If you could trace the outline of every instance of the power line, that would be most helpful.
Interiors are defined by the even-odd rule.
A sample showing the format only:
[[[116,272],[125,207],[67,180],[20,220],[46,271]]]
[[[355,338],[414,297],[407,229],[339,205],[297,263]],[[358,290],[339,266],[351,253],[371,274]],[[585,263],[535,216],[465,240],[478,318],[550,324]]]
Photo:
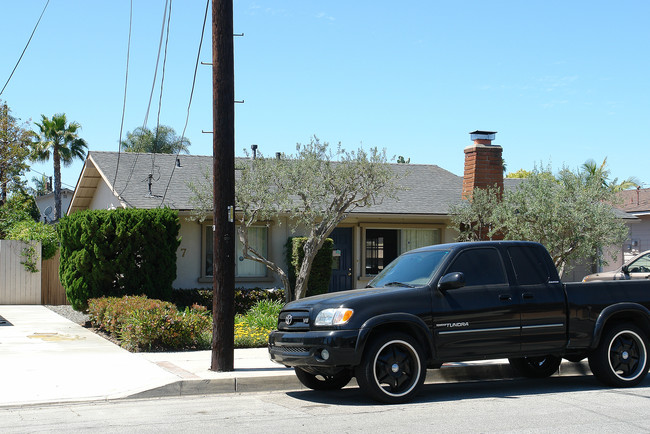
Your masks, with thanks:
[[[157,75],[158,68],[162,46],[163,39],[165,32],[165,23],[167,15],[167,11],[169,0],[166,0],[165,5],[163,19],[162,24],[161,33],[156,64],[149,101],[142,129],[144,130],[148,121],[148,117],[154,92]],[[120,191],[119,196],[121,196],[128,186],[132,177],[134,171],[139,157],[139,153],[136,153],[130,172],[125,185],[121,192]]]
[[[47,0],[46,4],[43,9],[39,18],[30,36],[28,41],[11,73],[5,84],[0,92],[1,96],[5,89],[12,77],[28,47],[37,28],[45,11],[46,10],[50,0]]]
[[[33,172],[46,177],[48,178],[52,177],[51,176],[40,172],[30,168],[28,170],[31,172]],[[69,184],[65,183],[61,181],[61,184],[65,185],[69,187],[76,188],[76,187]]]
[[[158,142],[160,123],[160,116],[162,104],[163,93],[165,74],[167,54],[168,43],[170,27],[171,16],[172,8],[172,0],[169,0],[169,13],[167,19],[167,24],[164,53],[161,78],[159,100],[156,123],[156,131],[154,137],[154,142],[155,146]],[[151,173],[153,173],[155,162],[156,152],[156,148],[154,145],[152,158]]]
[[[143,124],[143,128],[146,128],[149,113],[154,92],[157,75],[158,68],[162,46],[164,34],[165,34],[165,23],[166,19],[169,0],[166,0],[163,18],[160,39],[156,64],[149,101]]]
[[[201,35],[197,52],[197,56],[195,66],[190,96],[188,104],[187,113],[185,122],[183,130],[181,136],[181,142],[183,141],[188,123],[195,85],[198,68],[200,61],[200,56],[203,39],[206,25],[210,2],[210,0],[206,0],[206,6],[205,13]],[[167,192],[173,176],[175,169],[177,166],[176,162],[180,153],[181,149],[179,148],[177,152],[171,174],[164,192],[160,206],[162,206],[166,197]]]
[[[125,113],[126,102],[127,96],[128,76],[129,70],[130,48],[132,29],[133,0],[130,1],[129,25],[128,42],[127,46],[126,67],[125,79],[124,92],[122,113],[120,129],[120,135],[118,145],[118,156],[114,179],[111,187],[114,194],[115,192],[115,185],[119,169],[120,158],[121,152],[121,146]]]

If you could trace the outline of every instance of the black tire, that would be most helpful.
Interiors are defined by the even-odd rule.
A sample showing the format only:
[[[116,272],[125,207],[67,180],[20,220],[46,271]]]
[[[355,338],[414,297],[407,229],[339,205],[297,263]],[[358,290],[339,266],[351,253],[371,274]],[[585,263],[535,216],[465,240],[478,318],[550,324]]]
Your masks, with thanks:
[[[597,348],[589,356],[589,365],[595,377],[606,385],[617,387],[630,387],[635,386],[644,380],[648,372],[648,339],[645,333],[635,325],[628,323],[614,325],[605,330]]]
[[[350,370],[344,370],[334,375],[316,375],[305,371],[299,367],[295,367],[294,370],[297,377],[302,384],[308,388],[315,390],[325,391],[328,390],[337,390],[342,388],[348,384],[352,377]]]
[[[426,364],[423,357],[423,352],[418,342],[410,335],[395,332],[380,336],[371,341],[364,352],[361,363],[357,368],[356,373],[357,381],[362,391],[371,398],[380,402],[393,404],[407,402],[414,397],[424,382],[426,375]]]
[[[510,364],[516,372],[528,378],[545,378],[550,376],[557,372],[561,362],[561,358],[554,356],[548,355],[546,356],[534,357],[512,358],[508,359]]]

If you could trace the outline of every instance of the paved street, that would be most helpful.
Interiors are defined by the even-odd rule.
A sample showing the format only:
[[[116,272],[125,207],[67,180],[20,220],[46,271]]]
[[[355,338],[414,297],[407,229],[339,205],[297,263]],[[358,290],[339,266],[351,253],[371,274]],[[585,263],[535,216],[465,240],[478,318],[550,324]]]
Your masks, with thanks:
[[[544,380],[504,380],[426,385],[416,401],[405,405],[386,406],[367,401],[355,387],[328,393],[307,391],[225,394],[202,397],[167,398],[139,400],[126,400],[0,408],[0,432],[200,432],[241,432],[300,433],[337,432],[551,432],[555,433],[632,432],[650,432],[649,408],[650,380],[633,389],[605,389],[591,376],[581,377],[555,377]]]

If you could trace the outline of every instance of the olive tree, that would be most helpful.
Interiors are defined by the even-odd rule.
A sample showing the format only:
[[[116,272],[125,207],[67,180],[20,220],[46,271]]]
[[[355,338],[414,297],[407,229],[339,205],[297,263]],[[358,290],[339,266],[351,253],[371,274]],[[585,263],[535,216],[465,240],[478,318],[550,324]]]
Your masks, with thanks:
[[[297,144],[295,155],[282,155],[278,158],[266,158],[258,154],[257,158],[245,160],[238,166],[235,192],[239,237],[243,247],[242,258],[258,261],[281,277],[288,300],[290,299],[290,287],[288,277],[283,268],[269,259],[250,245],[247,232],[252,225],[273,220],[280,222],[282,217],[286,217],[293,231],[305,231],[304,258],[297,275],[293,295],[295,299],[303,298],[306,294],[308,278],[314,258],[326,239],[337,225],[354,209],[379,204],[387,197],[395,197],[400,188],[397,176],[389,166],[385,152],[373,147],[367,151],[361,148],[355,151],[347,151],[339,145],[334,148],[314,136],[308,144]],[[207,181],[201,186],[191,186],[198,209],[204,211],[212,208],[211,185]]]
[[[528,177],[513,190],[506,190],[500,200],[498,194],[475,191],[473,197],[467,202],[452,208],[454,226],[460,233],[459,239],[480,239],[477,235],[477,216],[481,216],[483,226],[488,226],[488,234],[492,235],[498,230],[505,239],[535,241],[544,245],[549,252],[561,277],[569,263],[582,260],[592,260],[599,251],[604,251],[607,247],[624,243],[629,233],[624,222],[615,215],[613,204],[616,200],[615,191],[603,187],[601,180],[590,176],[583,170],[574,172],[564,167],[554,176],[550,167],[542,169],[535,168]]]

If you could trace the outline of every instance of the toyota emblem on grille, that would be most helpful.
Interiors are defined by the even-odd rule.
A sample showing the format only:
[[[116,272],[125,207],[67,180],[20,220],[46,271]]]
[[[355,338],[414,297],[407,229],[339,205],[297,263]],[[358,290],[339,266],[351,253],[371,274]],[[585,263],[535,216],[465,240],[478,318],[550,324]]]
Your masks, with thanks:
[[[293,320],[293,318],[291,314],[288,314],[285,318],[285,322],[287,325],[291,325]]]

